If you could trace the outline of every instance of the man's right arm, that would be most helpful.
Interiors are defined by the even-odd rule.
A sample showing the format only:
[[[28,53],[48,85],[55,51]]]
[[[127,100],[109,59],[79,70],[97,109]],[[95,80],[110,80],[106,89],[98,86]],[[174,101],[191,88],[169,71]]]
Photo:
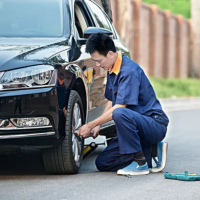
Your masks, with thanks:
[[[111,107],[112,109],[112,101],[107,100],[109,101],[107,102],[103,112],[102,115],[107,112]],[[97,127],[93,128],[92,133],[93,131],[93,138],[96,138],[98,135],[100,130],[100,126],[95,126]]]
[[[107,100],[109,101],[107,102],[103,112],[102,114],[103,114],[109,110],[112,106],[112,101]]]

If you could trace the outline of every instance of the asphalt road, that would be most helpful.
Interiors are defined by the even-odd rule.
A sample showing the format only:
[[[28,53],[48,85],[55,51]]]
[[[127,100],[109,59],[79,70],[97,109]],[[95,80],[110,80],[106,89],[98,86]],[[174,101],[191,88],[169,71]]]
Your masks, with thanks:
[[[90,200],[115,199],[120,200],[124,199],[159,200],[177,199],[186,200],[195,200],[200,199],[200,191],[199,193],[200,182],[186,182],[164,179],[164,172],[160,173],[141,176],[134,176],[131,178],[116,175],[116,173],[110,172],[104,173],[98,172],[94,164],[95,157],[104,149],[100,146],[91,156],[84,160],[79,174],[75,175],[47,175],[43,166],[41,152],[36,150],[26,150],[21,153],[17,152],[8,155],[0,154],[0,200],[72,200]],[[178,173],[183,173],[186,169],[187,171],[200,174],[200,118],[200,110],[195,110],[175,112],[170,112],[168,115],[170,119],[170,124],[167,136],[165,140],[169,142],[168,156],[168,160],[165,172]]]

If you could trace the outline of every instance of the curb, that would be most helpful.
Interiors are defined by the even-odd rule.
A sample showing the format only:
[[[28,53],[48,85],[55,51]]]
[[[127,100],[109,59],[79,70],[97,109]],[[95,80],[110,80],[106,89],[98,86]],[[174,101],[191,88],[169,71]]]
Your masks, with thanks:
[[[160,102],[164,111],[169,112],[181,111],[190,110],[200,109],[200,98],[198,97],[194,97],[190,98],[181,98],[165,99],[160,99]]]

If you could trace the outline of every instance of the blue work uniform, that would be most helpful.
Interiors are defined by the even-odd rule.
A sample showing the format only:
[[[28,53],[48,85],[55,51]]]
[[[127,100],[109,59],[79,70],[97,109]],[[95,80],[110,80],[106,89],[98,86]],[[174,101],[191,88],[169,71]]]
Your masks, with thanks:
[[[106,88],[105,93],[105,97],[112,102],[113,106],[117,104],[125,104],[127,108],[119,108],[115,109],[112,116],[114,121],[115,121],[117,133],[117,137],[112,140],[107,147],[96,159],[96,166],[101,171],[116,171],[129,165],[134,159],[134,153],[143,151],[149,167],[150,169],[152,166],[151,159],[151,147],[163,140],[166,134],[169,121],[167,116],[163,111],[159,101],[156,97],[154,90],[146,75],[140,66],[126,56],[118,52],[118,58],[112,70],[108,71]]]

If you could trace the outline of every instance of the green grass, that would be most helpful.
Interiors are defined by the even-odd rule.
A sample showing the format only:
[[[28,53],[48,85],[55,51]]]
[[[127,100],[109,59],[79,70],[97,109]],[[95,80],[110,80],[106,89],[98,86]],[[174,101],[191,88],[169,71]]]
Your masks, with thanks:
[[[166,79],[150,78],[150,81],[153,86],[155,91],[158,98],[162,98],[181,97],[185,97],[200,96],[200,80],[194,79]]]
[[[143,0],[143,2],[151,4],[155,4],[159,7],[158,8],[166,10],[170,10],[173,14],[180,14],[184,16],[185,18],[189,18],[191,17],[190,8],[190,0]]]

